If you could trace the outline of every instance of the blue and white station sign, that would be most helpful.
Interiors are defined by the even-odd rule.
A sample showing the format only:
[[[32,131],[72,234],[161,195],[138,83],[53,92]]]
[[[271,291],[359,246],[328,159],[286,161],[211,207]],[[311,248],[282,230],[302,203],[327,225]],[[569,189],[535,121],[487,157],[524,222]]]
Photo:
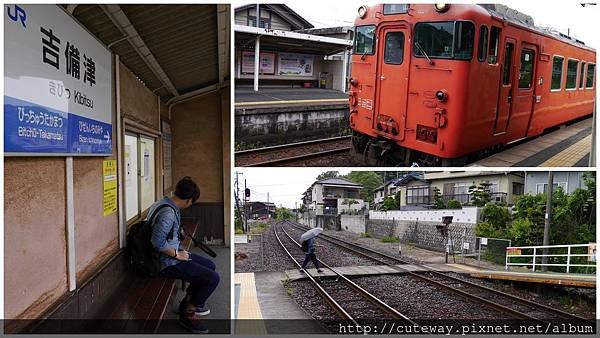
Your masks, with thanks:
[[[4,6],[4,56],[5,60],[4,95],[4,139],[5,155],[111,155],[113,131],[112,124],[112,67],[110,51],[57,5],[8,5]]]

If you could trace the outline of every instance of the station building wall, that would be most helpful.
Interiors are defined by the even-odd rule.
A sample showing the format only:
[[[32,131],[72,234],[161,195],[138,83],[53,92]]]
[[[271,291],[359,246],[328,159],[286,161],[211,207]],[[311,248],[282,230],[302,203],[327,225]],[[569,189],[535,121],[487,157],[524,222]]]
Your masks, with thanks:
[[[5,196],[4,207],[5,238],[4,275],[5,318],[31,319],[37,318],[68,294],[67,234],[66,157],[4,157]],[[190,175],[200,183],[203,194],[202,200],[220,204],[220,219],[229,214],[229,210],[223,211],[223,200],[229,197],[228,175],[222,175],[224,167],[229,174],[228,147],[229,143],[229,100],[229,90],[224,90],[223,100],[218,94],[198,98],[176,108],[169,121],[168,108],[121,63],[119,67],[121,116],[153,130],[160,131],[160,117],[177,126],[171,133],[191,133],[173,154],[174,180],[183,175]],[[73,164],[76,276],[77,287],[81,286],[99,267],[119,251],[119,230],[118,211],[108,216],[103,216],[103,160],[117,159],[122,153],[116,147],[116,136],[113,140],[113,155],[106,157],[73,157]],[[157,199],[162,195],[161,164],[161,137],[157,141],[156,161]],[[116,135],[116,114],[113,118],[113,134]],[[119,180],[119,189],[123,189]]]

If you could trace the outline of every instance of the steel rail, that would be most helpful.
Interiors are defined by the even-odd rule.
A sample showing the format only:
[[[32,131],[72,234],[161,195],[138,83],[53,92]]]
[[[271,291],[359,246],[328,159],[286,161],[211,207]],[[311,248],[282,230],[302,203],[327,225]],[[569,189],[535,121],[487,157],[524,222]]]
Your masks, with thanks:
[[[420,326],[415,322],[413,321],[405,315],[401,313],[384,302],[360,286],[349,279],[344,275],[337,271],[333,268],[322,261],[323,260],[318,259],[319,263],[320,263],[328,269],[335,273],[335,274],[354,289],[364,298],[382,310],[396,319],[405,321],[413,325]],[[299,247],[301,248],[301,245],[293,238],[289,234],[281,224],[281,229],[287,237]]]
[[[264,161],[242,165],[240,167],[253,167],[273,165],[280,164],[285,164],[283,163],[298,161],[312,159],[317,157],[321,157],[325,155],[330,155],[350,151],[351,147],[344,147],[340,148],[328,150],[293,156]]]
[[[403,272],[429,283],[434,284],[455,293],[475,300],[489,307],[502,312],[510,314],[518,318],[539,321],[544,321],[524,313],[496,303],[486,299],[455,288],[412,271],[407,270],[396,265],[391,265],[386,262],[355,250],[351,250],[362,256],[372,259],[382,264]],[[441,273],[421,264],[427,271],[437,276],[474,287],[478,289],[490,292],[502,297],[506,297],[525,305],[536,308],[541,308],[562,316],[581,321],[587,321],[587,320],[547,306],[527,300],[490,288]],[[350,250],[351,249],[334,241],[342,242],[352,246],[361,247],[353,243],[327,235],[321,233],[320,237],[333,244]],[[405,265],[410,262],[395,257],[384,254],[386,257],[391,258]],[[297,228],[307,228],[302,225],[298,226],[296,222],[290,223]],[[367,249],[367,250],[380,253],[374,250]]]
[[[339,141],[352,138],[349,136],[338,136],[340,137],[335,137],[297,142],[279,145],[270,146],[252,149],[243,150],[235,151],[235,155],[243,155],[270,151],[290,148],[298,146],[308,145],[322,143],[330,142]]]
[[[277,233],[277,225],[281,223],[275,223],[273,226],[274,233],[276,238],[280,245],[284,250],[297,267],[301,269],[306,275],[309,279],[311,283],[317,291],[334,311],[341,317],[346,320],[350,320],[353,324],[358,325],[355,319],[347,312],[343,309],[341,305],[334,300],[325,290],[306,270],[302,269],[299,263],[289,251],[282,242]]]

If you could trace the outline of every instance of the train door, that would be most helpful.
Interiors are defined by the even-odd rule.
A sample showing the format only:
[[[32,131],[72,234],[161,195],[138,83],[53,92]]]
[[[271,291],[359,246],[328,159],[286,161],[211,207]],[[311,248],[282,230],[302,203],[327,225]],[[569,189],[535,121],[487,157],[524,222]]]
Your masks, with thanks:
[[[528,43],[523,42],[516,58],[519,60],[518,68],[518,76],[516,80],[517,88],[512,92],[514,93],[512,107],[513,113],[511,117],[511,121],[519,120],[515,124],[519,125],[515,130],[517,137],[525,137],[527,133],[533,110],[535,93],[536,63],[536,59],[538,54],[538,50],[536,46]]]
[[[502,64],[502,71],[499,88],[498,101],[494,131],[495,134],[506,132],[510,117],[512,108],[513,96],[514,95],[513,90],[514,66],[515,62],[514,60],[516,41],[512,38],[505,38],[504,58]]]
[[[384,43],[379,43],[380,49],[378,53],[377,86],[376,118],[374,120],[377,130],[394,135],[401,140],[404,138],[405,121],[406,117],[408,74],[410,56],[406,51],[408,50],[407,46],[410,39],[407,25],[395,26],[385,26],[378,32],[378,40]]]

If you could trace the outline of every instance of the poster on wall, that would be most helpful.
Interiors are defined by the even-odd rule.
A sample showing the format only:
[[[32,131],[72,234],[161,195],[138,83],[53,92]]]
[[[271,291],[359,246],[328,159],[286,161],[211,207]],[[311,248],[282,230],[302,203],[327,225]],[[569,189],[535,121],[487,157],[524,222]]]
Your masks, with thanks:
[[[314,61],[314,57],[310,55],[291,53],[279,53],[278,70],[278,75],[289,76],[313,76]]]
[[[4,34],[4,145],[5,155],[45,155],[49,156],[98,155],[112,155],[112,63],[110,51],[57,5],[23,5],[5,4]]]
[[[103,215],[106,216],[113,214],[117,211],[117,167],[116,160],[104,160],[103,163]]]
[[[260,52],[260,63],[259,67],[261,74],[270,75],[275,75],[275,53],[267,52]],[[241,72],[245,74],[254,74],[254,51],[242,51],[242,56],[241,60],[242,66]]]

